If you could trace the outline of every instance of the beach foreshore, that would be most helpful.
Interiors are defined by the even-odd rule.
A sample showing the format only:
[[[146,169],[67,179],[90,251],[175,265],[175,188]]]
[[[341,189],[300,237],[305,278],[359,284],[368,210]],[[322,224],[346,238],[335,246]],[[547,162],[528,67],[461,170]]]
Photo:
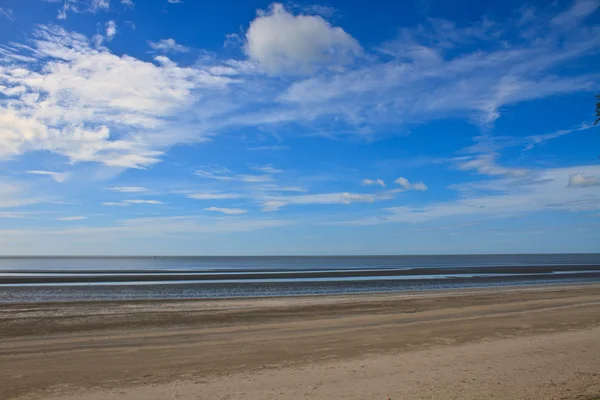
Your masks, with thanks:
[[[298,399],[302,398],[329,399],[593,399],[600,398],[600,284],[458,290],[381,294],[245,299],[1,304],[0,311],[0,399]]]

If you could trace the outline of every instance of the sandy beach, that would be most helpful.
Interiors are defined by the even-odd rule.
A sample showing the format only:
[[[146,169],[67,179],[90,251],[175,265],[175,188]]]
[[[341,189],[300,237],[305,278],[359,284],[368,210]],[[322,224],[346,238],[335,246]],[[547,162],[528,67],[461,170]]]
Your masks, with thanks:
[[[600,399],[600,284],[585,285],[420,292],[388,294],[221,300],[99,302],[4,304],[0,307],[0,399],[306,399]]]

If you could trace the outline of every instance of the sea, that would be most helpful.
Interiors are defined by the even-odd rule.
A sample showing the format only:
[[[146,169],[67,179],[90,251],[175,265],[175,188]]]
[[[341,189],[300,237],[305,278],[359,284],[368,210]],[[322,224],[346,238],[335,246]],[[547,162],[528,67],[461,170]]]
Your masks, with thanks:
[[[291,257],[0,257],[0,303],[123,300],[191,299],[368,293],[461,288],[471,288],[600,282],[600,254],[529,254],[503,255],[361,256]]]

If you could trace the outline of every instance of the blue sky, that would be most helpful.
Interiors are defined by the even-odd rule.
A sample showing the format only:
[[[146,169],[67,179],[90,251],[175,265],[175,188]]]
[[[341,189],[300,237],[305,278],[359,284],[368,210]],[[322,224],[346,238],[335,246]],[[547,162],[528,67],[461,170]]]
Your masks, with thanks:
[[[246,1],[140,0],[0,0],[0,255],[80,254],[84,255],[405,254],[588,252],[600,251],[600,133],[594,125],[594,94],[600,92],[600,0],[519,2],[515,1],[331,1],[324,3]]]

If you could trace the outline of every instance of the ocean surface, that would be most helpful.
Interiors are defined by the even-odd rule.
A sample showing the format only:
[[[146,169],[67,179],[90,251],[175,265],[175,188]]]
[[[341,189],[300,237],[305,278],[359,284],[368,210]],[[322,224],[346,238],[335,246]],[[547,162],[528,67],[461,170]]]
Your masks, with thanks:
[[[336,294],[504,286],[600,282],[600,254],[547,254],[543,255],[476,255],[398,256],[308,257],[0,257],[0,302],[36,302],[59,301],[211,298]]]

